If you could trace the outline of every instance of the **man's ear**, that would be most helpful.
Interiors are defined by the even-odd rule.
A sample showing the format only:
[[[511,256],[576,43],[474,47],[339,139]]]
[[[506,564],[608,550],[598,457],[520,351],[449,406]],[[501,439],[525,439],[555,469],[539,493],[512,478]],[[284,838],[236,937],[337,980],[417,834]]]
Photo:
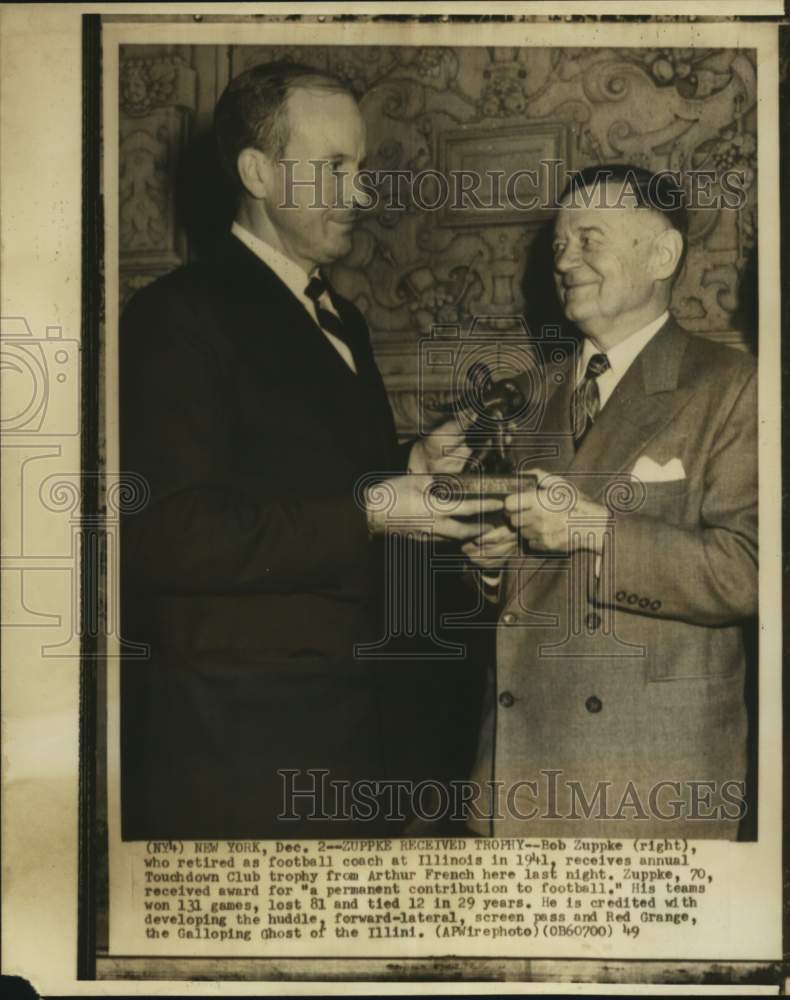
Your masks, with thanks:
[[[247,147],[240,152],[237,161],[237,167],[240,179],[246,191],[254,198],[258,200],[263,200],[270,194],[271,174],[271,163],[265,153],[252,147]]]
[[[683,252],[683,238],[680,232],[673,228],[667,228],[656,236],[653,247],[654,261],[654,273],[657,280],[664,280],[672,277],[675,272]]]

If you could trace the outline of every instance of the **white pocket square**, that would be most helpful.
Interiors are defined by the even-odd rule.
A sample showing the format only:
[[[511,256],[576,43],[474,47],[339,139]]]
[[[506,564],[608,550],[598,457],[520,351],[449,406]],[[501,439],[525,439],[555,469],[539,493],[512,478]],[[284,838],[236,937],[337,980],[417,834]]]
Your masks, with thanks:
[[[648,456],[644,455],[639,457],[631,472],[632,476],[643,482],[659,483],[684,480],[686,476],[682,461],[677,457],[670,460],[663,466]]]

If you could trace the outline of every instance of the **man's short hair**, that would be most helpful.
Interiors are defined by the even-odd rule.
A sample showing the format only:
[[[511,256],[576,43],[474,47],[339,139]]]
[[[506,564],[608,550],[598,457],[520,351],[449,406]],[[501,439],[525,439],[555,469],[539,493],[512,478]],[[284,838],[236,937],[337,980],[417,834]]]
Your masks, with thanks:
[[[278,61],[253,66],[230,81],[216,105],[214,116],[214,125],[220,159],[224,168],[237,185],[240,184],[237,165],[239,154],[246,148],[257,148],[276,160],[284,154],[289,138],[289,126],[287,106],[288,97],[296,88],[315,89],[338,93],[354,94],[344,82],[330,73],[304,64],[285,61]]]
[[[560,199],[561,203],[568,199],[575,205],[598,204],[599,194],[590,202],[589,191],[605,183],[622,184],[624,191],[624,204],[658,212],[669,222],[670,226],[681,234],[683,247],[675,272],[675,277],[681,270],[687,254],[689,224],[685,191],[679,182],[678,175],[668,171],[651,172],[639,166],[627,164],[602,164],[587,167],[572,173]],[[583,201],[575,195],[584,191],[589,192]]]

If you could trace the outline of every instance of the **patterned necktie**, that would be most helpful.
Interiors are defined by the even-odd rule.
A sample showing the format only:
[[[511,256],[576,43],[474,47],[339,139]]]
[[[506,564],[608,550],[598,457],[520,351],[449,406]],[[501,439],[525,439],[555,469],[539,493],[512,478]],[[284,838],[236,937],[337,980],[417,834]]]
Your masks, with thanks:
[[[347,329],[339,317],[323,306],[320,300],[323,295],[329,291],[329,286],[322,274],[320,272],[311,278],[305,290],[305,294],[314,302],[317,320],[322,329],[338,339],[348,347],[352,355],[357,371],[360,369],[354,350],[354,345]]]
[[[600,397],[597,378],[611,367],[606,354],[596,353],[589,360],[584,376],[574,391],[572,402],[572,423],[575,445],[577,449],[597,417],[600,410]]]

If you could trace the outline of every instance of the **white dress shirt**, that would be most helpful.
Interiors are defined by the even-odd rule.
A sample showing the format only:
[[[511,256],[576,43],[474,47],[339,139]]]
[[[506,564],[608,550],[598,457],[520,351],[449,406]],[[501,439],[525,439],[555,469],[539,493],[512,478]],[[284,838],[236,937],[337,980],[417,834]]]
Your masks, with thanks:
[[[610,367],[597,378],[601,411],[617,386],[639,354],[656,333],[662,328],[669,316],[669,311],[664,311],[660,316],[628,336],[606,352]],[[590,358],[597,353],[604,353],[586,336],[577,362],[576,385],[583,379]],[[495,573],[489,572],[481,572],[481,578],[489,594],[493,595],[497,594],[501,579],[501,571]],[[596,556],[595,571],[598,577],[600,569],[600,556]]]
[[[357,371],[351,350],[345,342],[323,328],[318,320],[315,304],[305,293],[310,278],[319,273],[316,267],[308,276],[303,268],[287,257],[281,252],[252,233],[235,220],[230,231],[253,253],[275,273],[302,305],[327,339],[337,351],[351,370],[356,373]],[[319,301],[322,307],[337,316],[337,312],[328,293],[324,292]]]
[[[616,387],[638,355],[665,323],[669,316],[669,311],[664,311],[659,317],[633,333],[605,352],[610,367],[596,378],[599,394],[601,411]],[[597,353],[603,353],[589,338],[585,338],[577,365],[576,382],[577,386],[584,376],[590,358]]]

